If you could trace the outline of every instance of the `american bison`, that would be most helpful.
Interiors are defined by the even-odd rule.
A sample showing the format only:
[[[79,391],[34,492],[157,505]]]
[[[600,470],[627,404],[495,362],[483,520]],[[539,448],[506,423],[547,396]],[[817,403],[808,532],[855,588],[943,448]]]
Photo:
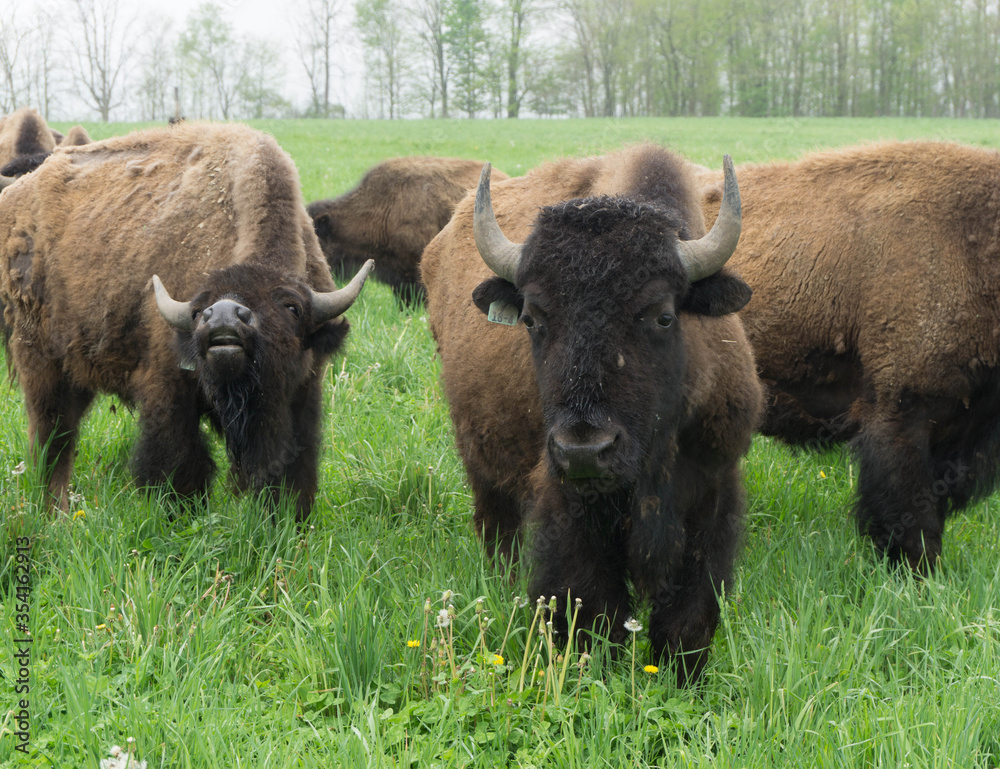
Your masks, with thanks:
[[[282,488],[295,498],[300,517],[309,511],[316,491],[322,380],[327,360],[343,343],[349,325],[342,315],[358,295],[370,264],[343,290],[335,287],[301,199],[297,172],[290,158],[268,136],[243,126],[192,125],[142,132],[57,152],[32,174],[5,190],[0,213],[0,289],[9,329],[8,358],[24,392],[32,452],[46,451],[53,500],[65,509],[78,425],[97,392],[112,393],[138,409],[140,433],[132,459],[137,486],[169,486],[181,496],[204,496],[216,470],[198,422],[203,414],[224,437],[236,488],[275,496]]]
[[[370,258],[375,259],[374,277],[392,287],[397,296],[406,301],[423,299],[423,290],[419,276],[419,261],[424,248],[450,219],[455,206],[478,181],[483,162],[462,159],[418,156],[388,159],[368,170],[356,188],[335,199],[316,201],[308,205],[321,246],[333,270],[354,270]],[[500,180],[508,177],[496,170],[493,174]]]
[[[51,153],[58,146],[77,146],[90,143],[90,137],[82,126],[76,125],[65,135],[47,126],[43,118],[33,108],[24,108],[8,115],[0,117],[0,190],[21,176],[37,168]]]
[[[731,262],[753,288],[755,299],[741,314],[769,393],[763,431],[793,444],[820,447],[848,440],[859,467],[856,515],[860,530],[870,536],[880,551],[920,572],[934,566],[941,553],[945,518],[995,489],[1000,471],[1000,189],[1000,155],[995,151],[937,142],[890,142],[816,153],[795,162],[742,166],[738,168],[744,208],[744,234]],[[719,184],[706,188],[706,218],[719,209]]]
[[[517,556],[519,530],[525,523],[531,595],[559,596],[556,626],[566,633],[566,597],[582,600],[580,627],[606,624],[611,640],[622,641],[632,605],[628,583],[653,601],[649,635],[656,657],[684,652],[677,671],[682,683],[698,676],[720,614],[716,592],[730,577],[745,508],[739,464],[757,424],[762,398],[751,351],[736,313],[750,298],[749,287],[723,267],[735,247],[740,227],[739,194],[729,160],[726,212],[708,236],[688,165],[662,148],[641,145],[604,157],[557,161],[495,186],[491,196],[487,172],[475,198],[460,203],[451,222],[428,246],[421,261],[430,321],[443,365],[442,380],[456,430],[456,440],[475,495],[475,525],[489,552],[510,560]]]
[[[4,188],[17,178],[37,167],[56,147],[57,141],[42,117],[33,108],[24,108],[0,118],[0,189]]]

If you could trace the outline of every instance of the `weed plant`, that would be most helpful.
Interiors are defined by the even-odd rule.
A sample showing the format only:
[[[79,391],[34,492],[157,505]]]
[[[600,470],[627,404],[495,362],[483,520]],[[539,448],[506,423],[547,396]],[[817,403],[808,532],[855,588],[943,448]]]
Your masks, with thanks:
[[[68,517],[45,511],[39,480],[27,458],[26,421],[16,384],[0,399],[0,766],[97,767],[117,744],[151,767],[625,767],[953,767],[989,769],[1000,765],[1000,589],[998,497],[992,497],[949,522],[942,568],[922,582],[888,568],[855,532],[849,513],[857,473],[846,450],[800,453],[758,437],[744,464],[750,510],[745,542],[702,680],[693,689],[676,689],[670,669],[648,670],[649,647],[639,631],[616,654],[599,639],[589,647],[555,645],[545,620],[550,596],[525,598],[525,579],[488,563],[471,529],[471,496],[454,449],[449,414],[438,384],[439,368],[423,309],[401,308],[387,288],[371,281],[349,314],[352,328],[346,353],[327,372],[320,493],[311,520],[298,526],[290,509],[270,510],[253,498],[235,498],[222,471],[207,505],[186,507],[134,490],[127,467],[136,425],[129,408],[109,397],[97,400],[85,424],[73,475],[74,503]],[[945,138],[996,146],[1000,140],[989,121],[639,119],[614,121],[300,121],[257,124],[275,135],[297,160],[307,201],[339,194],[354,185],[368,166],[391,155],[432,154],[481,158],[514,175],[557,155],[595,153],[645,138],[662,141],[699,163],[717,167],[726,151],[740,163],[795,156],[812,149],[891,137]],[[15,753],[13,553],[18,536],[32,542],[31,753]],[[98,139],[131,127],[86,125]],[[215,459],[226,468],[224,447],[214,442]],[[641,605],[634,622],[649,625]]]

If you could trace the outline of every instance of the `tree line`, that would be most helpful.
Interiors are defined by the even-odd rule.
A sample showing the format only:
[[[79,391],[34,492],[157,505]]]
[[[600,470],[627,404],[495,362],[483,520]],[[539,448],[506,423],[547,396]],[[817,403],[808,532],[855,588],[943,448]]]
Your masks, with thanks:
[[[540,0],[295,0],[287,4],[289,23],[283,38],[260,39],[235,32],[228,6],[206,1],[178,25],[162,17],[142,19],[126,15],[124,0],[64,0],[64,7],[39,6],[29,14],[10,8],[0,20],[0,110],[7,112],[30,103],[51,118],[80,104],[101,118],[163,120],[177,109],[192,117],[239,119],[289,116],[396,118],[410,117],[629,116],[727,115],[756,116],[913,116],[1000,117],[1000,0]],[[356,58],[363,63],[360,87],[346,100],[344,58]],[[55,14],[72,17],[72,23],[56,24]]]

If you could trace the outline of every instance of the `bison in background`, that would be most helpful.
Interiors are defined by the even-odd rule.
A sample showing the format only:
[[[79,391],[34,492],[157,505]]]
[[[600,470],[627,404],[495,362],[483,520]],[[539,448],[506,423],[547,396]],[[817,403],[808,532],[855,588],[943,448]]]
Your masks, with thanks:
[[[55,149],[57,141],[43,118],[32,108],[23,108],[13,113],[0,117],[0,189],[4,188],[20,176],[33,170]]]
[[[91,142],[90,137],[82,126],[74,126],[65,136],[54,129],[49,128],[42,117],[32,108],[25,108],[0,118],[0,189],[6,187],[17,178],[34,170],[48,157],[57,146],[79,146]]]
[[[628,584],[653,601],[649,633],[655,656],[680,654],[677,677],[682,684],[698,676],[719,618],[718,589],[730,579],[745,509],[739,464],[756,428],[762,398],[750,347],[735,313],[750,299],[750,289],[724,267],[740,233],[739,195],[730,165],[725,214],[708,236],[689,166],[657,146],[640,146],[603,157],[549,163],[490,190],[487,171],[476,197],[461,201],[451,221],[428,246],[421,261],[430,321],[442,361],[442,382],[456,430],[456,441],[475,495],[475,525],[489,552],[510,560],[517,556],[519,531],[526,525],[531,594],[559,597],[556,628],[566,634],[567,597],[581,600],[581,628],[603,627],[613,641],[622,641],[633,606]]]
[[[933,567],[941,553],[945,518],[995,490],[1000,472],[1000,153],[942,142],[883,143],[816,153],[795,162],[739,167],[744,213],[743,235],[732,262],[755,291],[755,299],[741,314],[762,375],[770,391],[763,431],[787,442],[817,448],[848,440],[858,465],[857,524],[892,561],[906,561],[916,571]],[[705,211],[710,221],[720,204],[720,184],[706,188]]]
[[[343,290],[335,287],[301,199],[298,175],[291,160],[270,137],[240,125],[192,125],[147,131],[57,152],[33,174],[5,191],[0,216],[0,296],[6,305],[8,360],[24,392],[32,452],[46,448],[51,497],[65,510],[79,423],[97,392],[112,393],[138,408],[140,432],[133,455],[134,481],[143,488],[170,485],[180,496],[206,495],[215,470],[199,421],[204,415],[224,437],[237,489],[274,495],[282,489],[294,496],[300,517],[309,511],[316,493],[322,380],[328,358],[342,346],[349,325],[342,315],[358,295],[370,264]]]
[[[321,245],[333,271],[353,271],[370,258],[375,259],[374,276],[391,287],[402,301],[421,301],[424,295],[419,276],[419,262],[424,248],[449,221],[455,206],[478,181],[483,162],[460,159],[418,156],[388,159],[368,170],[357,187],[338,198],[313,202],[308,207]],[[500,180],[507,176],[496,170],[495,175]]]

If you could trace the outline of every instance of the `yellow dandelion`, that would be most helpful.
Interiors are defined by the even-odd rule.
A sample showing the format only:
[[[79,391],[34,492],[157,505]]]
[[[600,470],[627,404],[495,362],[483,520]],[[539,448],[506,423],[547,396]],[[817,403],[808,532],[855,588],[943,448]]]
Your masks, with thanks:
[[[493,665],[499,666],[504,664],[504,659],[500,654],[495,654],[492,661]]]
[[[106,628],[106,624],[103,623],[96,626],[97,631],[98,630],[105,630]]]
[[[646,665],[643,669],[646,673],[650,674],[654,674],[658,673],[658,667],[654,665]]]
[[[84,510],[82,508],[75,513],[74,512],[73,519],[74,521],[80,518],[86,518],[86,514]]]
[[[420,648],[420,640],[416,639],[407,641],[407,648]]]
[[[826,479],[827,476],[826,476],[824,471],[821,470],[819,474],[821,479]]]

